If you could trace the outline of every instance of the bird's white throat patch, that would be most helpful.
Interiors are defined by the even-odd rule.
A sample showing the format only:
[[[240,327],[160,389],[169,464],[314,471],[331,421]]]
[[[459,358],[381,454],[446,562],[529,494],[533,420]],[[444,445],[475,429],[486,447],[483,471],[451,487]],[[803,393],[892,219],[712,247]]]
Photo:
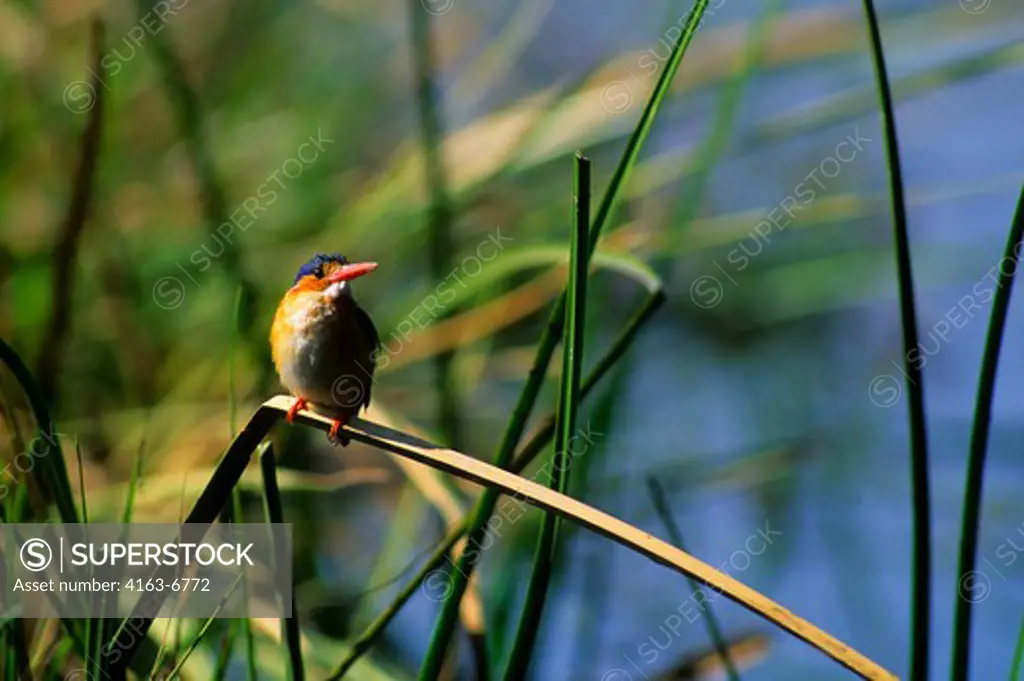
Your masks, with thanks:
[[[325,296],[332,300],[337,300],[342,297],[351,295],[351,291],[346,281],[331,283],[324,291]]]

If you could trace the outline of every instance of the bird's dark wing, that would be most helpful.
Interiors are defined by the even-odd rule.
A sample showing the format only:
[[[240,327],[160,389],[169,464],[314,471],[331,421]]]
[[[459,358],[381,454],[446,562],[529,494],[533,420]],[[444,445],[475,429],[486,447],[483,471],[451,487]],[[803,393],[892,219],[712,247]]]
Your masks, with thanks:
[[[368,358],[369,367],[368,369],[370,381],[366,386],[365,397],[362,403],[364,407],[368,407],[371,399],[372,377],[375,367],[375,352],[380,345],[379,335],[369,315],[360,307],[356,304],[355,309],[355,319],[361,335],[368,340],[370,348],[370,355]]]

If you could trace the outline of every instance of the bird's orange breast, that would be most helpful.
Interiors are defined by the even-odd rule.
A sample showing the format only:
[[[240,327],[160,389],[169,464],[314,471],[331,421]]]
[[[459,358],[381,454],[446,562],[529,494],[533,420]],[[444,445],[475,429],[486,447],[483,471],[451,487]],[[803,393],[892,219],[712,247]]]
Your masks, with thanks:
[[[330,314],[319,290],[309,288],[305,290],[296,287],[288,291],[277,308],[272,325],[270,339],[274,361],[280,373],[283,363],[296,345],[315,340],[315,336],[326,332],[326,317]]]

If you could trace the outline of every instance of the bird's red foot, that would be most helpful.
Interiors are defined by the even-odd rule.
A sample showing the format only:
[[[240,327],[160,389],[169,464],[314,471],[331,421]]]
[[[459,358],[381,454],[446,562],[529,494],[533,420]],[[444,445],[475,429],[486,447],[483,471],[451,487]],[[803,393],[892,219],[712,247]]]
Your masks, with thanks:
[[[334,419],[331,426],[328,436],[329,439],[332,444],[339,444],[343,447],[346,447],[350,441],[350,437],[342,433],[341,429],[344,424],[341,419]]]
[[[307,407],[307,400],[299,397],[287,413],[286,418],[287,423],[292,424],[296,414]]]

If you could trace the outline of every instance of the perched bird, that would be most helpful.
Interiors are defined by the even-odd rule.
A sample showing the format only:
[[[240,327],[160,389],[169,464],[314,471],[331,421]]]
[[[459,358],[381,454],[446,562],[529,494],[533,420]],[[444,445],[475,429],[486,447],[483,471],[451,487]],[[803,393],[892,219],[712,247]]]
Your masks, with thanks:
[[[293,285],[285,294],[276,311],[271,330],[272,355],[281,382],[297,400],[286,417],[290,424],[298,411],[309,406],[333,418],[329,438],[346,446],[349,439],[341,435],[340,428],[370,403],[376,349],[381,342],[370,318],[353,299],[350,281],[375,270],[378,265],[372,262],[350,263],[341,254],[317,254],[299,269]]]

